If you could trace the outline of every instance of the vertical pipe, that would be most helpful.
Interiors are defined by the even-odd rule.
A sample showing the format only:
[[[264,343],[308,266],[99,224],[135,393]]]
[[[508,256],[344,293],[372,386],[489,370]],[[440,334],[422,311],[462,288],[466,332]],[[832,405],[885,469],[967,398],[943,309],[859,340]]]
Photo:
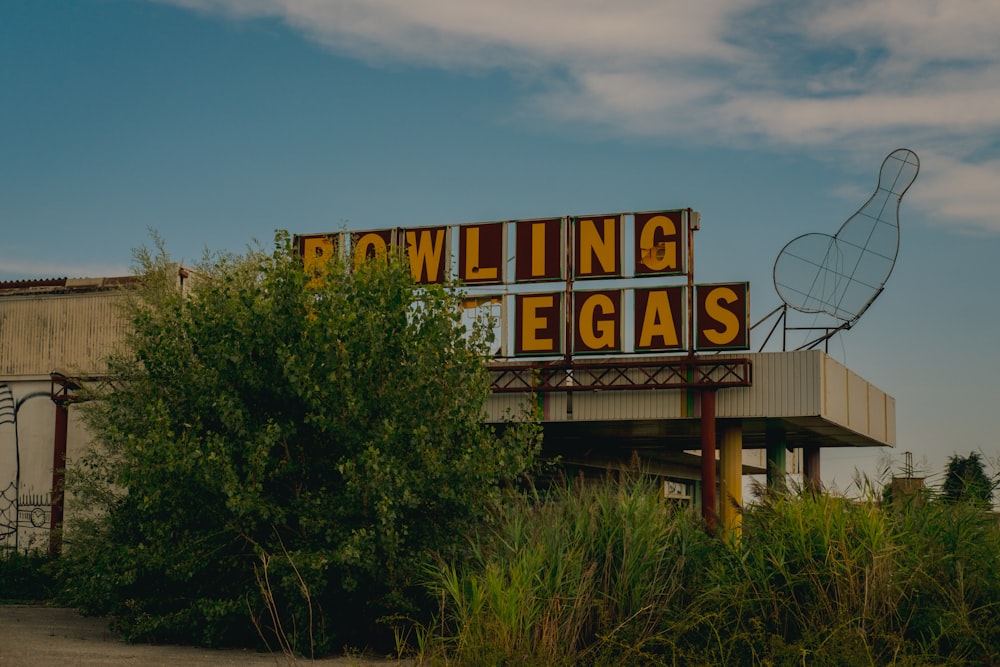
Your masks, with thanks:
[[[55,430],[53,457],[49,549],[49,555],[53,557],[58,556],[61,550],[61,542],[64,513],[64,485],[67,443],[68,421],[68,409],[65,403],[56,401]]]
[[[804,486],[810,490],[817,491],[822,488],[820,458],[820,448],[815,445],[810,445],[803,448],[803,472]]]
[[[700,392],[701,404],[701,471],[702,493],[702,516],[710,531],[714,532],[717,518],[716,485],[716,454],[715,389],[704,389]]]
[[[776,420],[768,420],[765,431],[767,482],[768,489],[778,492],[786,491],[787,451],[784,429]]]
[[[687,266],[686,279],[687,287],[686,291],[687,311],[687,347],[689,356],[693,356],[695,348],[694,311],[694,241],[693,212],[690,208],[686,210],[687,216]]]
[[[575,264],[575,218],[564,217],[565,232],[564,236],[566,247],[564,255],[566,269],[565,278],[565,301],[563,305],[564,323],[564,361],[568,368],[572,363],[572,348],[574,337],[573,329],[574,325],[573,317],[574,313],[573,298]]]
[[[719,516],[721,525],[726,534],[735,539],[739,538],[742,516],[742,472],[743,468],[742,423],[737,421],[726,424],[722,431],[720,446],[720,485]]]

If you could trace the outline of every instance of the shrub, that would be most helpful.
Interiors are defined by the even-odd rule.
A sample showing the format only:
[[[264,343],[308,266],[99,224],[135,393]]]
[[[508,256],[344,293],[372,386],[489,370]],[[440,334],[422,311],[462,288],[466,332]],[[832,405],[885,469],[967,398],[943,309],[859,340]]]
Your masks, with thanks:
[[[50,557],[39,551],[20,552],[13,549],[0,549],[0,602],[38,602],[50,600],[57,593],[57,586]]]
[[[279,234],[274,253],[207,257],[197,269],[189,294],[176,289],[176,268],[164,253],[138,252],[142,287],[125,309],[133,328],[124,350],[111,360],[114,390],[89,403],[87,417],[97,445],[82,467],[73,471],[79,496],[97,500],[98,518],[67,534],[68,598],[83,609],[113,614],[127,639],[245,645],[259,628],[267,641],[309,654],[376,642],[390,634],[378,619],[393,612],[419,615],[426,601],[416,581],[432,549],[451,558],[497,499],[501,485],[521,474],[533,457],[537,435],[532,425],[508,428],[498,437],[481,419],[490,381],[483,360],[489,326],[462,330],[458,295],[442,286],[416,287],[404,263],[391,258],[365,263],[352,272],[333,261],[315,281],[302,270],[287,235]]]

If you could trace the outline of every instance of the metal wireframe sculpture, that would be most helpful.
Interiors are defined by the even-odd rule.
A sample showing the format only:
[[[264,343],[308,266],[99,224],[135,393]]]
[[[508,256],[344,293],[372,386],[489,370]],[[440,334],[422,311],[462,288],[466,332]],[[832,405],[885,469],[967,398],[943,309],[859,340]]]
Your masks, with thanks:
[[[816,328],[828,332],[812,343],[825,340],[838,331],[851,328],[881,293],[895,265],[899,246],[899,226],[898,215],[901,199],[916,177],[919,170],[919,159],[913,151],[899,148],[887,156],[881,166],[876,190],[864,205],[842,225],[836,234],[810,233],[799,236],[783,247],[774,264],[773,277],[776,291],[786,306],[805,313],[825,314],[835,318],[837,325]]]

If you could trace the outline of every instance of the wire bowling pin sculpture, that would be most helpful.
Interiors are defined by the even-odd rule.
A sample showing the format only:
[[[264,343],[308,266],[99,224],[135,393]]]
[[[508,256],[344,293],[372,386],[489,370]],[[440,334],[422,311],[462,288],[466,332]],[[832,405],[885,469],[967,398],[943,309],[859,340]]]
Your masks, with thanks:
[[[912,150],[898,149],[889,154],[882,163],[875,192],[859,210],[845,221],[836,234],[808,233],[793,239],[779,253],[773,269],[773,279],[777,293],[786,305],[800,312],[828,314],[843,323],[836,329],[850,328],[882,292],[895,264],[899,246],[899,208],[902,197],[914,181],[919,170],[919,159]]]

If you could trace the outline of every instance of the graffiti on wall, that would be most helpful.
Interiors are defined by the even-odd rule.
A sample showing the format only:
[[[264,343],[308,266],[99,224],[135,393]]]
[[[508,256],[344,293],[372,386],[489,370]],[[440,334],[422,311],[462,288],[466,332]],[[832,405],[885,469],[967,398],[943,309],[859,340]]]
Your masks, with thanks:
[[[42,530],[47,532],[50,526],[51,493],[48,489],[41,491],[36,479],[41,471],[35,471],[30,480],[22,479],[22,460],[21,441],[18,417],[24,403],[33,398],[50,398],[49,392],[34,391],[17,398],[11,386],[0,382],[0,549],[31,549],[41,537]]]

